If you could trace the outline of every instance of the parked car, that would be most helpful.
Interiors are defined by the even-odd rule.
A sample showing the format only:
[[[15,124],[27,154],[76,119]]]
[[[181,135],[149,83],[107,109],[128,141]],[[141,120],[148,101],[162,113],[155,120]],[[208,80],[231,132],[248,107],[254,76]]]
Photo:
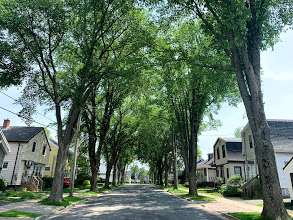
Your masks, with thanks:
[[[70,178],[68,177],[64,177],[63,187],[66,188],[70,187]]]

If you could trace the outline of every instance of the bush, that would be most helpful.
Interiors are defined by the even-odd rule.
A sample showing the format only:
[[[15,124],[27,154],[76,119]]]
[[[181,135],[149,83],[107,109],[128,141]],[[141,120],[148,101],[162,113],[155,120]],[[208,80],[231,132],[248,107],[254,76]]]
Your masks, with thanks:
[[[241,187],[241,186],[243,182],[243,181],[242,177],[238,175],[233,175],[235,176],[231,176],[227,181],[227,185],[235,187],[239,187],[237,188]]]
[[[27,191],[27,188],[25,187],[20,187],[16,188],[16,191]]]
[[[52,186],[53,181],[53,177],[44,176],[42,179],[43,181],[43,188],[51,188]]]
[[[215,186],[218,187],[219,187],[223,184],[224,180],[222,177],[217,177],[215,181]]]
[[[224,184],[223,184],[220,189],[220,193],[224,196],[237,196],[237,197],[241,196],[242,191],[241,189],[237,187],[231,186]]]
[[[90,180],[91,178],[91,176],[82,174],[81,174],[79,175],[78,175],[76,180],[75,181],[75,185],[78,186],[82,186],[84,181],[86,180]]]
[[[185,182],[183,185],[186,187],[189,187],[189,182]]]
[[[81,185],[86,186],[91,185],[90,182],[90,180],[84,180],[83,184]]]
[[[5,179],[2,177],[0,177],[0,191],[4,191],[3,192],[5,191],[7,187],[7,183],[6,179]]]

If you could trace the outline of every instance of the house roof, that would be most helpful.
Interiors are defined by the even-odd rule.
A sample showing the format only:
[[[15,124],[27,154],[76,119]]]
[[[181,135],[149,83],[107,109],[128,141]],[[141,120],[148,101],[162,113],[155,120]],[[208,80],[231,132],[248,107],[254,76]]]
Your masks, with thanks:
[[[10,126],[7,128],[2,130],[8,142],[27,142],[42,130],[43,130],[43,127],[28,127],[14,126]]]
[[[214,145],[214,149],[220,139],[226,142],[226,150],[227,160],[230,161],[244,161],[244,157],[242,155],[242,139],[240,138],[225,138],[219,137],[215,143]]]
[[[49,143],[51,144],[58,149],[59,149],[58,142],[51,138],[48,138]],[[74,154],[74,150],[70,148],[69,147],[68,153],[72,155]]]
[[[207,168],[211,168],[211,169],[215,168],[214,163],[214,159],[212,158],[209,160],[207,159],[198,163],[197,165],[197,169]]]
[[[293,152],[293,120],[267,120],[270,130],[271,138],[272,142],[275,152]]]

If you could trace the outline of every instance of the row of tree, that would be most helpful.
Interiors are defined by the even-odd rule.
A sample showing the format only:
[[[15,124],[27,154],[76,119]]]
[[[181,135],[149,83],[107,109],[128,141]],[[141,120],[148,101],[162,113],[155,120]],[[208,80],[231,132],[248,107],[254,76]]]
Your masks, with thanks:
[[[1,58],[0,75],[1,87],[18,84],[26,78],[26,85],[20,102],[24,107],[22,113],[29,123],[37,104],[42,104],[55,112],[59,148],[53,185],[49,200],[55,202],[61,201],[63,196],[62,189],[67,153],[75,132],[78,118],[82,114],[82,131],[90,160],[91,174],[91,191],[97,191],[97,178],[102,154],[107,162],[107,177],[106,186],[109,187],[109,178],[112,168],[120,180],[128,163],[135,157],[149,164],[151,176],[163,184],[163,173],[165,173],[165,184],[168,184],[168,171],[172,165],[175,177],[177,173],[177,161],[182,159],[188,178],[190,195],[196,195],[196,164],[198,153],[197,138],[203,130],[213,128],[220,123],[212,118],[222,102],[227,101],[234,106],[242,97],[256,145],[256,156],[258,163],[263,191],[264,205],[262,216],[277,219],[288,219],[289,215],[284,207],[277,175],[276,165],[262,99],[261,80],[260,51],[274,44],[280,33],[288,25],[292,25],[292,3],[286,0],[272,1],[253,0],[249,1],[228,1],[222,2],[210,0],[196,1],[163,1],[107,0],[103,1],[87,0],[21,0],[0,0],[0,29],[0,54]]]

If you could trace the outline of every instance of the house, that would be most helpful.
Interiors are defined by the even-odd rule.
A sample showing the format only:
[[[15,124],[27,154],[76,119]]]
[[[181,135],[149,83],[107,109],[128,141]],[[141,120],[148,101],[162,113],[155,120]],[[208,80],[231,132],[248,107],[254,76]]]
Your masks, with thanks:
[[[3,164],[5,156],[9,154],[10,152],[10,147],[5,136],[4,135],[1,129],[0,130],[0,168],[2,171],[3,165]],[[5,166],[4,169],[6,168]]]
[[[10,122],[7,118],[4,122],[3,126],[1,127],[2,131],[6,138],[10,146],[10,154],[5,157],[1,173],[2,177],[6,179],[8,187],[25,187],[29,190],[34,191],[41,191],[43,182],[41,178],[42,178],[45,167],[49,160],[50,150],[50,146],[47,139],[45,131],[43,127],[32,127],[10,126]]]
[[[216,141],[213,147],[214,153],[214,163],[216,166],[216,173],[217,177],[221,177],[225,180],[223,181],[226,182],[228,178],[234,175],[239,175],[243,177],[244,178],[245,177],[244,162],[244,158],[242,155],[242,143],[241,138],[221,138],[219,137]]]
[[[293,120],[266,120],[270,128],[271,140],[273,145],[280,184],[280,186],[282,191],[282,195],[285,197],[289,196],[288,184],[286,178],[285,173],[283,169],[291,159],[293,156]],[[251,129],[248,123],[244,128],[242,132],[243,148],[242,153],[245,159],[246,164],[249,163],[253,163],[252,169],[248,169],[248,174],[249,178],[253,177],[259,174],[258,169],[257,163],[255,155],[255,145]]]
[[[293,157],[292,157],[285,167],[283,169],[285,173],[288,186],[288,188],[291,200],[291,203],[293,203]]]
[[[48,165],[47,163],[44,172],[44,176],[54,177],[54,174],[56,165],[57,155],[59,147],[57,142],[51,138],[48,138],[48,141],[50,145],[51,150]],[[71,161],[74,155],[74,150],[73,150],[69,148],[68,153],[65,169],[65,172],[64,176],[66,177],[70,177],[70,159]]]
[[[197,165],[197,179],[198,183],[201,183],[205,185],[212,186],[213,186],[216,178],[216,165],[214,164],[214,160],[213,153],[209,153],[208,155],[208,159],[204,160],[201,160]]]

